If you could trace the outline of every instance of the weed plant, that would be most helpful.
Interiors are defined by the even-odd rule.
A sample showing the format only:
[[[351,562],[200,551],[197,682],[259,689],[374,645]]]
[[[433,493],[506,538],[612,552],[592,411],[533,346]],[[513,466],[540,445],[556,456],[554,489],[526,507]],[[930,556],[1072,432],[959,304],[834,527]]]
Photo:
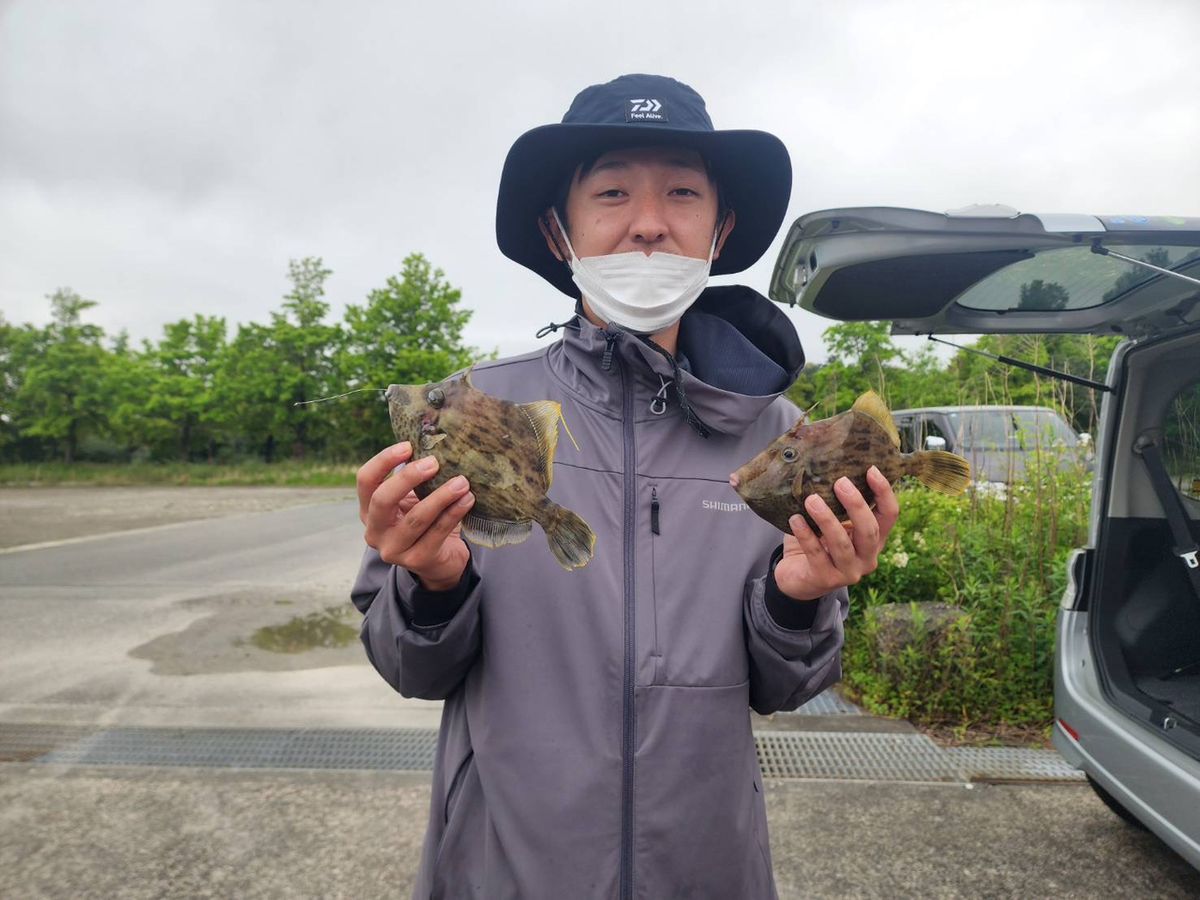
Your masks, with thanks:
[[[871,712],[908,718],[923,724],[959,727],[1046,726],[1052,721],[1053,655],[1056,613],[1065,581],[1065,560],[1072,549],[1086,542],[1092,477],[1081,464],[1065,461],[1052,453],[1040,453],[1026,471],[1022,482],[1004,489],[973,488],[962,497],[948,497],[918,487],[900,488],[901,516],[880,559],[879,568],[854,592],[844,655],[844,682],[852,697]],[[914,604],[933,600],[961,611],[946,628],[926,628],[920,607],[913,608],[912,640],[898,642],[885,633],[876,609],[886,604]]]

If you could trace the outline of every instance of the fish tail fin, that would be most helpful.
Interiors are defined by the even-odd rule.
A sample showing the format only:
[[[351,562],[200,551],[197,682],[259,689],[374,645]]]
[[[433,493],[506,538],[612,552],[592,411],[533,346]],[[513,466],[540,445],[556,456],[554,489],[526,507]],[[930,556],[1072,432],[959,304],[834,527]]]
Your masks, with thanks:
[[[917,466],[914,473],[922,484],[938,492],[949,494],[959,494],[966,490],[970,482],[970,464],[965,458],[946,451],[920,451],[914,455]]]
[[[558,562],[567,570],[583,567],[589,562],[594,554],[596,535],[583,519],[572,511],[547,500],[543,516],[540,521],[545,531],[550,548]]]

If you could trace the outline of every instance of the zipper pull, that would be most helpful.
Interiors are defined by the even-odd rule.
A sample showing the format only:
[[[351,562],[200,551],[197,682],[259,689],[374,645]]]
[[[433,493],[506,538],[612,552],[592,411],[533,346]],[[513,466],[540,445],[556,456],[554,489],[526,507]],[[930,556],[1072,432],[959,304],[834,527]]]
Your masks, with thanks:
[[[653,534],[657,535],[661,534],[660,529],[659,514],[660,506],[656,488],[652,486],[651,511],[651,530]]]
[[[611,371],[614,346],[618,338],[618,334],[605,332],[605,348],[602,359],[602,369],[606,371]]]

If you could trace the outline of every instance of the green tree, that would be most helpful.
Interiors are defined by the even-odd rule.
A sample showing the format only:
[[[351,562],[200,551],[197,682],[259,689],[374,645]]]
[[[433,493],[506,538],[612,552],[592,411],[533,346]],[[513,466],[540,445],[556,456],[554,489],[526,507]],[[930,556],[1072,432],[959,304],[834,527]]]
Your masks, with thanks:
[[[462,292],[449,284],[442,269],[435,269],[421,253],[412,253],[404,259],[400,274],[388,277],[383,287],[371,290],[364,305],[347,305],[344,318],[345,341],[338,359],[338,369],[344,390],[363,388],[384,388],[393,383],[412,384],[434,381],[471,364],[479,352],[462,344],[462,331],[472,313],[459,307]],[[344,450],[359,456],[377,450],[391,439],[386,416],[375,404],[347,403],[328,414],[344,424],[338,433],[354,436],[354,442]]]
[[[282,311],[272,312],[270,325],[241,324],[216,372],[211,402],[217,407],[211,420],[219,425],[236,452],[255,451],[270,463],[283,452],[297,458],[323,451],[333,427],[327,417],[321,417],[312,406],[296,406],[298,402],[337,393],[334,366],[342,340],[340,327],[323,323],[330,307],[324,298],[324,284],[331,272],[317,256],[290,261],[288,276],[293,286],[283,299]]]
[[[959,404],[1021,404],[1050,406],[1063,412],[1076,430],[1094,432],[1099,414],[1099,396],[1096,391],[1047,376],[1043,376],[965,351],[960,351],[951,361],[948,368],[951,382],[957,386]],[[1121,339],[1117,336],[1054,334],[1018,334],[1014,335],[984,335],[974,347],[994,355],[1003,355],[1095,381],[1104,382],[1112,354]]]
[[[927,346],[913,353],[905,353],[892,341],[890,322],[849,322],[829,327],[822,336],[830,357],[827,362],[807,367],[788,394],[801,408],[812,409],[814,417],[822,418],[848,409],[859,395],[868,390],[877,391],[890,406],[915,406],[949,402],[943,369],[933,349]]]
[[[113,399],[111,422],[114,435],[133,449],[140,448],[156,459],[175,457],[183,461],[196,458],[214,459],[217,447],[217,426],[220,416],[214,405],[215,383],[225,345],[226,324],[222,317],[197,316],[164,325],[162,338],[155,345],[146,340],[140,353],[114,345],[108,382]]]
[[[278,426],[290,443],[291,456],[299,458],[315,450],[321,450],[330,430],[328,417],[322,417],[312,405],[296,406],[301,402],[336,393],[337,383],[335,365],[342,339],[341,327],[322,323],[329,310],[329,304],[323,300],[325,282],[331,273],[316,256],[289,262],[289,277],[293,286],[283,301],[284,313],[272,313],[271,342],[282,364],[278,382],[278,396],[282,403],[279,409]]]
[[[31,336],[31,346],[26,347],[29,357],[14,403],[15,411],[22,423],[21,434],[48,439],[57,444],[65,463],[75,462],[82,437],[89,432],[102,431],[106,419],[107,399],[104,393],[104,376],[106,369],[106,352],[102,345],[103,332],[100,327],[82,322],[82,313],[97,303],[82,298],[69,288],[61,288],[48,296],[52,310],[52,322],[38,334]]]

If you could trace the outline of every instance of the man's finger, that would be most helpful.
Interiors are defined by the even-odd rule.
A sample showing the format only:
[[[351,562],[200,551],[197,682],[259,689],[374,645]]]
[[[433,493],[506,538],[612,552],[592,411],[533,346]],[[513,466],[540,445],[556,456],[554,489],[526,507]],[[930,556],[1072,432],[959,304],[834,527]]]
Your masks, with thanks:
[[[826,556],[824,548],[815,532],[810,528],[802,515],[796,514],[791,516],[788,523],[792,530],[792,534],[801,552],[807,556],[817,558]]]
[[[876,506],[876,515],[880,530],[880,548],[898,519],[900,510],[899,503],[890,483],[877,467],[873,466],[868,471],[867,476],[868,482],[874,494]]]
[[[835,484],[835,491],[846,511],[853,526],[850,536],[855,553],[864,564],[874,567],[874,559],[878,552],[880,527],[875,515],[860,492],[848,478],[841,478]]]
[[[360,509],[360,518],[365,526],[371,497],[397,466],[408,461],[412,454],[411,444],[406,441],[388,447],[378,453],[359,468],[356,477],[356,486]]]
[[[469,512],[475,501],[474,495],[468,492],[452,502],[443,509],[430,526],[407,547],[407,555],[411,559],[410,566],[416,568],[435,560],[448,537],[461,525],[463,519]]]
[[[842,526],[838,518],[823,499],[814,494],[806,499],[805,508],[820,530],[822,543],[834,567],[848,575],[856,575],[856,552],[850,536]]]
[[[464,476],[459,475],[440,486],[426,497],[422,499],[406,512],[396,525],[396,533],[399,540],[406,546],[414,546],[429,530],[437,528],[436,524],[444,511],[455,503],[469,491],[469,484]],[[446,535],[452,529],[446,528]],[[456,518],[461,521],[461,514]]]
[[[391,524],[396,517],[395,509],[409,493],[415,491],[416,487],[436,476],[439,466],[438,460],[430,455],[408,463],[398,470],[377,488],[370,501],[367,514],[369,526],[379,527]]]

